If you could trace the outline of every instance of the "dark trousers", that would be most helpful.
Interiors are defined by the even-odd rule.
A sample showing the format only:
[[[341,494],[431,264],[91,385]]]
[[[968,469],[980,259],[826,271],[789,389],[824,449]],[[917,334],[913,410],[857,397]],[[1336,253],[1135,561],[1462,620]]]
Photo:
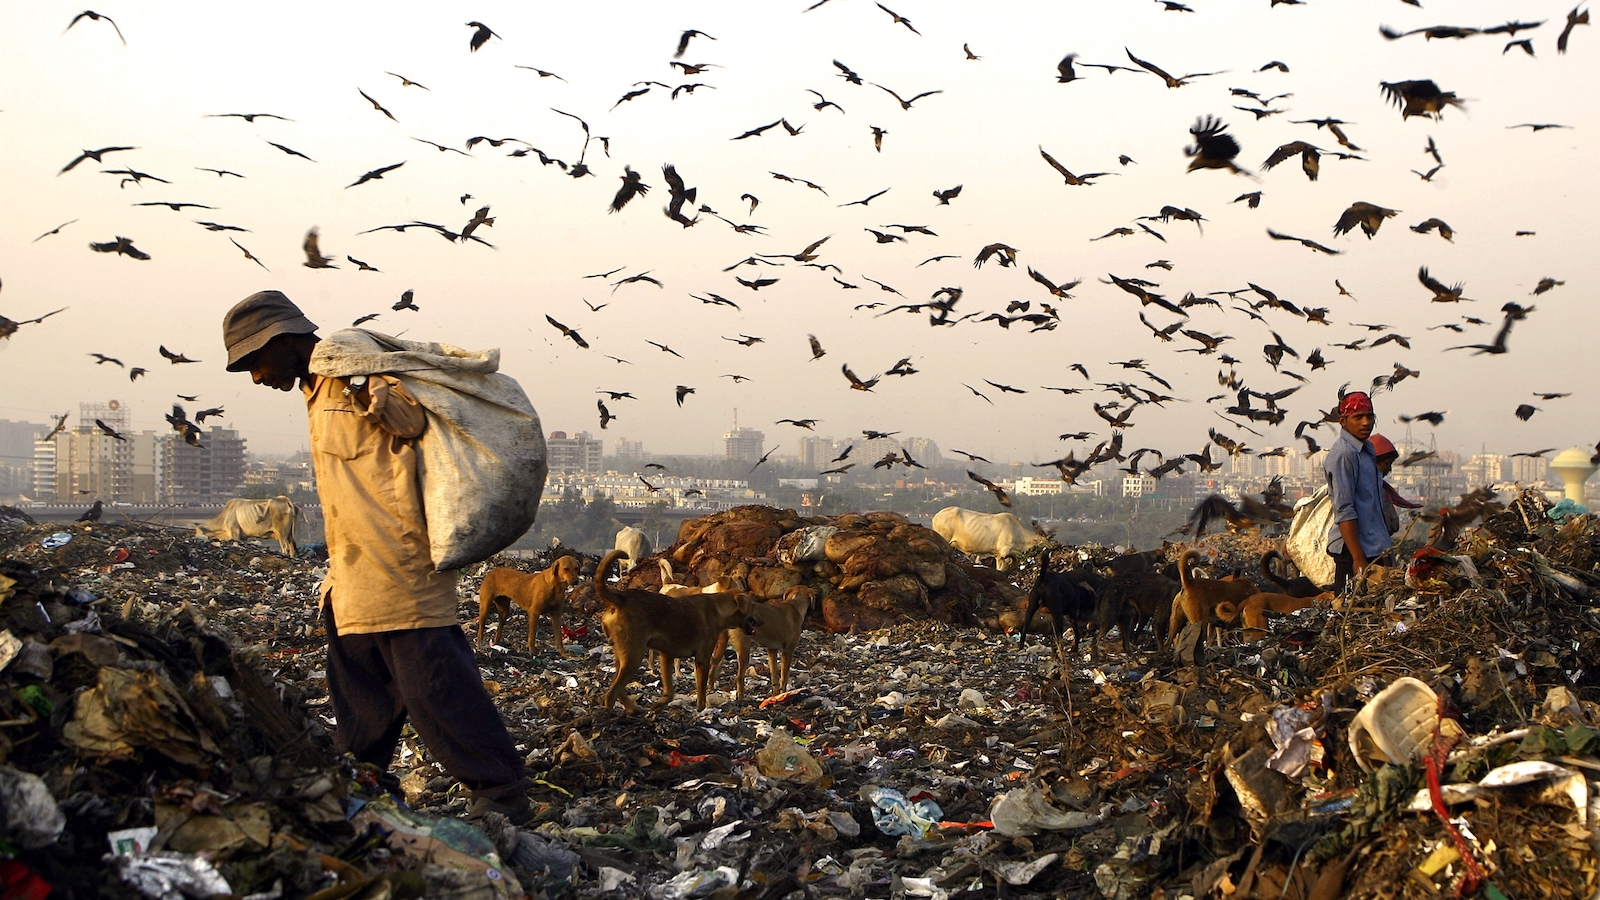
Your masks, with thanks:
[[[328,640],[327,681],[337,720],[335,747],[384,770],[390,765],[407,717],[430,752],[452,776],[472,790],[474,796],[501,801],[522,795],[530,785],[511,737],[483,685],[473,652],[460,627],[452,626],[339,636],[330,603],[323,611]]]
[[[1331,589],[1336,593],[1343,593],[1354,573],[1353,558],[1347,549],[1336,553],[1331,553],[1336,565],[1334,582]]]

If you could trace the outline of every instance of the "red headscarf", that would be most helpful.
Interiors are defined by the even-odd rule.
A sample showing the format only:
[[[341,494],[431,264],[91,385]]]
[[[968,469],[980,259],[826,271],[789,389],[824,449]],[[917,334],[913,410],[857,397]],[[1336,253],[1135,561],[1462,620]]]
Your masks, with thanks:
[[[1374,408],[1370,397],[1366,392],[1355,391],[1345,394],[1339,405],[1339,416],[1344,417],[1360,413],[1374,413]]]

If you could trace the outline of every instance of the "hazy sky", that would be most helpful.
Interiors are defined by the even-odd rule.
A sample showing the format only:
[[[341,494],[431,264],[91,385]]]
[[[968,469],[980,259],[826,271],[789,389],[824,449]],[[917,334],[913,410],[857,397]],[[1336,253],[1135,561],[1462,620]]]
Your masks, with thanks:
[[[1393,0],[1318,0],[1270,9],[1267,0],[1190,0],[1187,14],[1145,0],[988,4],[894,0],[919,37],[867,0],[833,0],[808,13],[802,3],[124,4],[99,5],[122,29],[87,19],[62,32],[82,6],[16,4],[0,37],[1,313],[16,320],[70,307],[0,343],[0,418],[43,420],[89,399],[130,402],[136,428],[158,428],[175,393],[197,394],[264,452],[306,445],[302,403],[224,372],[219,320],[230,304],[261,288],[283,289],[327,332],[379,311],[367,328],[472,348],[498,346],[550,429],[598,433],[597,388],[632,392],[603,436],[643,440],[649,453],[715,453],[734,413],[791,454],[801,433],[776,418],[820,418],[816,433],[844,437],[869,428],[921,435],[995,459],[1052,459],[1079,445],[1056,440],[1062,431],[1110,432],[1090,406],[1116,398],[1096,390],[1068,397],[1041,386],[1094,387],[1067,366],[1081,361],[1097,383],[1127,380],[1183,399],[1134,411],[1126,445],[1196,453],[1212,425],[1261,447],[1292,443],[1293,423],[1331,405],[1338,385],[1364,386],[1398,362],[1423,373],[1377,398],[1381,431],[1400,436],[1396,414],[1450,411],[1437,436],[1442,449],[1518,451],[1596,441],[1594,340],[1596,56],[1600,33],[1580,26],[1564,56],[1554,46],[1569,7],[1550,2],[1433,2],[1424,10]],[[1330,307],[1331,328],[1265,308],[1266,325],[1228,308],[1197,307],[1185,327],[1225,336],[1245,383],[1264,392],[1294,386],[1261,355],[1274,329],[1304,357],[1319,346],[1332,364],[1318,373],[1290,357],[1282,367],[1309,377],[1283,425],[1256,439],[1216,417],[1218,359],[1155,340],[1108,274],[1152,280],[1168,299],[1259,284],[1301,307]],[[923,315],[855,309],[866,302],[919,303],[944,286],[964,288],[956,314],[1002,312],[1012,299],[1056,305],[1061,327],[1044,333],[970,320],[935,329]],[[1206,113],[1227,121],[1256,180],[1220,171],[1185,172],[1189,125]],[[1298,139],[1342,151],[1329,132],[1289,120],[1338,116],[1364,160],[1323,159],[1320,180],[1308,182],[1296,158],[1266,173],[1260,164],[1275,147]],[[413,137],[461,149],[470,136],[513,137],[571,164],[583,153],[583,129],[552,107],[583,117],[611,146],[589,145],[587,179],[480,143],[468,156],[438,151]],[[689,230],[664,217],[663,163],[672,163],[711,209],[766,232],[744,235],[707,213]],[[1513,18],[1534,22],[1532,59],[1501,35],[1384,41],[1378,27],[1495,26]],[[1467,107],[1403,121],[1378,83],[1431,78]],[[1402,210],[1373,238],[1332,236],[1333,221],[1355,200]],[[496,246],[453,244],[426,230],[358,232],[419,219],[458,230],[484,204],[497,221],[476,233]],[[1443,348],[1492,341],[1505,301],[1537,304],[1499,357]],[[1081,63],[1129,63],[1123,48],[1175,74],[1224,70],[1174,91],[1146,72],[1104,72]],[[1161,234],[1089,240],[1168,205],[1199,210],[1206,223],[1148,222]],[[816,267],[729,266],[754,253],[795,253],[826,235]],[[1389,323],[1413,345],[1351,352],[1329,344],[1377,335],[1350,323]],[[1478,302],[1434,305],[1415,275],[1420,265]],[[869,378],[905,356],[919,373],[851,391],[839,365]],[[616,215],[607,211],[627,164],[652,188]],[[306,269],[300,241],[313,225],[339,270]],[[1257,121],[1233,87],[1278,95],[1285,113]],[[669,65],[680,31],[701,29],[682,61],[717,65],[687,79]],[[1017,267],[972,266],[979,248],[998,241],[1019,249]],[[938,233],[880,246],[864,228],[918,224]],[[1112,172],[1093,186],[1070,187],[1039,157],[1040,146],[1075,173]],[[673,101],[663,87],[611,108],[638,81],[708,85]],[[151,260],[91,252],[87,243],[128,236]],[[1084,280],[1059,302],[1026,275],[1029,265],[1056,281]],[[57,175],[82,149],[139,147]],[[1267,228],[1327,243],[1339,257],[1268,239]],[[501,36],[472,54],[465,19],[481,20]],[[1140,356],[1175,390],[1108,363]],[[1455,229],[1454,243],[1406,229],[1433,216]],[[169,180],[122,186],[102,169],[130,168]],[[1434,166],[1422,149],[1431,135],[1446,164],[1428,183],[1411,172]],[[729,139],[783,117],[803,131]],[[136,384],[90,351],[151,369]],[[546,314],[579,330],[593,349],[580,349],[544,321]],[[1429,328],[1466,315],[1492,322],[1459,334]],[[1056,83],[1056,63],[1078,52],[1080,81]],[[156,353],[160,344],[204,362],[172,367]],[[908,96],[938,89],[906,111],[873,82]],[[405,161],[385,178],[347,189],[363,172]],[[293,119],[244,121],[205,115],[259,111]],[[194,201],[214,210],[132,206],[139,201]],[[646,270],[665,285],[607,283]],[[1535,299],[1528,295],[1546,275],[1567,283]],[[814,181],[826,194],[772,178],[771,171]],[[695,301],[711,291],[740,304],[740,310]],[[249,232],[207,232],[195,219],[241,226]],[[1143,312],[1159,328],[1178,319],[1153,305]],[[961,196],[941,207],[931,193],[960,184]],[[410,288],[421,312],[389,309]],[[780,279],[755,293],[734,277]],[[1511,414],[1524,401],[1542,408],[1526,423]],[[229,243],[230,235],[271,268],[265,272]],[[816,110],[810,88],[845,108]],[[1570,398],[1541,402],[1532,391],[1572,391]],[[680,409],[672,399],[677,384],[695,387]],[[1230,201],[1260,189],[1260,209]],[[836,58],[869,83],[840,79]],[[1532,133],[1519,122],[1573,125]],[[812,362],[808,332],[828,351]],[[888,188],[868,206],[839,206]],[[870,126],[888,131],[875,153]],[[1029,391],[1003,394],[984,379]],[[723,338],[764,337],[749,348]],[[1290,72],[1255,70],[1278,59]]]

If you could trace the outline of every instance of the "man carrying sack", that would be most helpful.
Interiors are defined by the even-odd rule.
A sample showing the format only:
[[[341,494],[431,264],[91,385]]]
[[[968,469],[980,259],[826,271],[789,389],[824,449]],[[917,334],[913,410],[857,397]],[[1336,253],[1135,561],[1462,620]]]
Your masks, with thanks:
[[[1370,396],[1363,392],[1351,392],[1342,397],[1338,408],[1341,431],[1327,455],[1324,464],[1334,516],[1326,550],[1336,563],[1334,590],[1343,591],[1353,575],[1361,571],[1391,546],[1392,536],[1386,525],[1383,507],[1383,483],[1374,449],[1369,440],[1375,426],[1375,412]]]
[[[522,759],[484,687],[471,648],[458,623],[455,569],[437,570],[432,558],[416,444],[429,423],[423,407],[397,377],[383,373],[348,378],[314,375],[310,366],[319,341],[314,324],[281,292],[263,290],[229,309],[222,322],[230,372],[249,371],[255,383],[287,392],[298,384],[306,399],[313,459],[324,516],[330,572],[322,587],[322,610],[328,641],[327,680],[337,720],[336,748],[387,771],[407,718],[435,758],[473,793],[468,817],[499,811],[520,824],[531,816]]]

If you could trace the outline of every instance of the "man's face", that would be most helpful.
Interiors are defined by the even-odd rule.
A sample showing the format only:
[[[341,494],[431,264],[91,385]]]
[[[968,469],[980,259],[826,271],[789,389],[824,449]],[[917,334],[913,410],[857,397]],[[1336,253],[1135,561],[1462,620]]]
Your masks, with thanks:
[[[1340,422],[1342,427],[1353,436],[1359,440],[1364,441],[1371,437],[1375,424],[1375,414],[1371,412],[1358,412],[1341,417]]]
[[[274,338],[248,358],[249,368],[254,383],[263,385],[283,391],[292,391],[299,377],[300,357],[294,350],[293,344],[281,335]]]

